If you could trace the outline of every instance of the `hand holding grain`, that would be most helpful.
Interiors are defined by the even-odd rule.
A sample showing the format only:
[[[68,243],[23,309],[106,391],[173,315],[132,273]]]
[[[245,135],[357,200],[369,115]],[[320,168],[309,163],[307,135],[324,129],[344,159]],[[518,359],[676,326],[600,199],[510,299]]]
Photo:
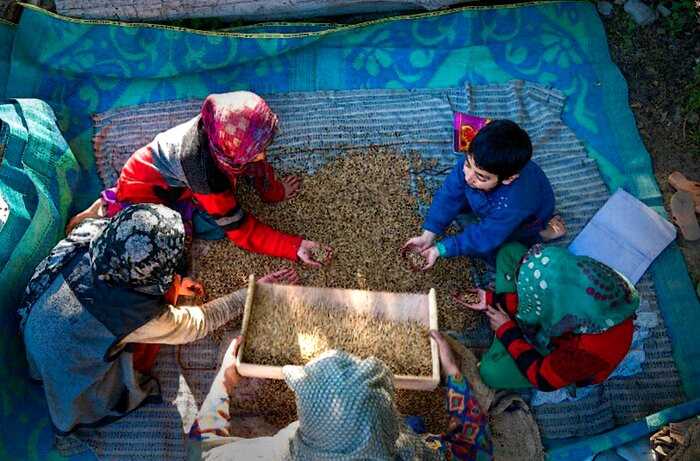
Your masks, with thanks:
[[[429,231],[424,231],[420,236],[416,236],[411,238],[403,245],[402,250],[413,248],[420,252],[432,246],[435,238],[435,234]]]
[[[464,307],[477,311],[486,311],[488,307],[486,300],[486,291],[482,289],[470,289],[463,293],[453,293],[452,296],[455,302]],[[475,303],[470,303],[465,300],[466,297],[472,298],[477,297],[478,301]]]
[[[432,268],[439,257],[439,252],[435,246],[432,246],[420,252],[424,259],[425,258],[426,262],[421,271],[426,271]]]
[[[329,246],[321,244],[317,242],[307,240],[303,240],[298,250],[297,255],[300,260],[305,264],[312,267],[319,268],[329,262],[332,256],[332,248]],[[320,253],[324,253],[324,258],[320,261],[316,259]]]

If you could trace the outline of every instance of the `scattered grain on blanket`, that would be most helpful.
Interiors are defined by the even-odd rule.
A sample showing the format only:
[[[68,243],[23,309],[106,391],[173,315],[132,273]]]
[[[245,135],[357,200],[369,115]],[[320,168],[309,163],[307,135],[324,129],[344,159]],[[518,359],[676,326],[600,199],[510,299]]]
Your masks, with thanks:
[[[419,416],[423,418],[427,432],[434,434],[444,433],[448,429],[449,417],[446,407],[446,388],[439,386],[435,390],[428,392],[403,389],[397,389],[395,401],[398,411],[405,416]]]
[[[297,419],[295,394],[286,384],[285,380],[261,379],[243,378],[240,383],[240,389],[236,388],[236,395],[232,396],[229,404],[230,414],[233,420],[236,416],[260,416],[269,424],[274,425],[278,431]]]
[[[399,292],[427,292],[433,287],[437,289],[440,329],[445,330],[463,330],[478,326],[476,316],[455,303],[450,294],[471,287],[469,258],[439,259],[435,267],[428,272],[413,272],[400,254],[400,248],[407,239],[421,232],[422,219],[417,210],[417,200],[410,194],[409,159],[384,149],[375,148],[370,151],[352,151],[327,163],[312,176],[300,172],[304,182],[299,195],[290,201],[274,204],[264,204],[247,184],[243,183],[237,192],[241,203],[262,221],[280,230],[331,245],[333,249],[333,259],[330,265],[319,270],[298,266],[303,285]],[[246,284],[248,274],[254,273],[258,276],[289,266],[288,261],[244,252],[227,241],[211,242],[198,241],[197,246],[207,246],[206,255],[195,257],[195,275],[204,282],[210,298],[225,294]]]

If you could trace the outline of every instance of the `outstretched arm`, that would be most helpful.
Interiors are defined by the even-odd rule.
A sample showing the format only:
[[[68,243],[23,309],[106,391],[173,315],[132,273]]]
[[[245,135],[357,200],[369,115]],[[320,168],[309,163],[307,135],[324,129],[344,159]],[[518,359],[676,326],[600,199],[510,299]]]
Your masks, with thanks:
[[[437,450],[452,455],[447,459],[476,461],[491,460],[493,451],[487,416],[476,398],[472,396],[468,382],[460,372],[452,351],[449,345],[439,332],[432,331],[431,335],[438,344],[441,364],[444,372],[447,376],[447,407],[450,417],[449,426],[446,432],[439,435],[429,435],[424,439],[428,444]]]
[[[231,189],[221,193],[201,194],[194,194],[195,199],[201,208],[211,216],[235,245],[245,250],[272,256],[285,258],[293,261],[297,261],[297,253],[302,241],[302,237],[283,233],[261,222],[254,216],[243,209],[237,202],[235,195]]]
[[[422,228],[437,235],[441,235],[449,225],[461,211],[468,207],[468,203],[464,191],[466,185],[463,172],[464,159],[460,159],[452,170],[434,196],[429,210]]]
[[[164,313],[160,316],[150,321],[124,338],[121,343],[136,343],[169,344],[173,345],[189,343],[205,337],[210,333],[233,319],[242,316],[246,295],[246,289],[242,289],[228,295],[209,302],[201,306],[178,306],[168,305]]]

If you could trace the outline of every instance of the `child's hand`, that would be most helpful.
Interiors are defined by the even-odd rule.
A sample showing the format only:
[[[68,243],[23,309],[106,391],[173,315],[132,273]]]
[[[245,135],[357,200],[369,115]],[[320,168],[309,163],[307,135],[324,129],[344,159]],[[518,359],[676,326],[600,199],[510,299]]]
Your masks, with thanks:
[[[496,304],[496,307],[488,306],[485,311],[489,321],[491,327],[494,332],[498,330],[502,325],[510,321],[510,318],[506,312],[501,308],[500,304]]]
[[[421,271],[426,271],[432,268],[439,257],[439,252],[436,246],[431,246],[420,253],[425,258],[426,262]]]
[[[432,246],[436,235],[432,232],[428,231],[424,231],[420,236],[417,236],[410,239],[404,244],[402,248],[402,252],[410,248],[414,248],[420,252]]]
[[[295,197],[299,193],[301,186],[301,177],[294,175],[288,176],[282,179],[281,182],[284,188],[285,195],[284,196],[284,201]]]

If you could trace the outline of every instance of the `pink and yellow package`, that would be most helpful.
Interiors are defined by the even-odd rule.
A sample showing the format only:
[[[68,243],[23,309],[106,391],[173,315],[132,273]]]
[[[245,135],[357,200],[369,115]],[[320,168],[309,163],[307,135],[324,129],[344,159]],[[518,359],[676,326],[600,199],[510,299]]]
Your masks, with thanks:
[[[477,134],[479,130],[489,123],[490,123],[491,119],[479,117],[460,112],[455,112],[453,121],[454,135],[454,150],[458,152],[468,152],[470,144]]]

